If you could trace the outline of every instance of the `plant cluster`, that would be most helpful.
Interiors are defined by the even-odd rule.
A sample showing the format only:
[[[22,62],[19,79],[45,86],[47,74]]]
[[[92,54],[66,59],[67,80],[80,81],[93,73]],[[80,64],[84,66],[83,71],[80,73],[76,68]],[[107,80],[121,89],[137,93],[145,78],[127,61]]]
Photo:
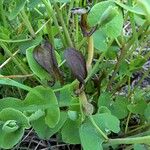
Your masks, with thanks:
[[[6,149],[10,149],[20,141],[26,129],[33,128],[34,130],[41,139],[50,139],[53,135],[58,134],[61,140],[66,143],[73,144],[81,144],[84,150],[94,150],[126,148],[129,149],[147,149],[150,145],[150,86],[144,84],[149,79],[150,69],[149,65],[150,55],[149,39],[150,27],[150,0],[144,0],[70,0],[0,0],[0,88],[0,148]]]

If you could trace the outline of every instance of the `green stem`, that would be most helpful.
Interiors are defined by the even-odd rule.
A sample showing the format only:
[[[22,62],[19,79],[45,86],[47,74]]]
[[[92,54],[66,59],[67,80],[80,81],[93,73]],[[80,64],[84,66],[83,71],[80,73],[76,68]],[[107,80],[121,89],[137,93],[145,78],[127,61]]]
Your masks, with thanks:
[[[80,50],[84,43],[85,44],[87,40],[84,36],[80,42],[79,44],[78,42],[77,49]]]
[[[138,39],[141,35],[141,33],[142,35],[145,30],[149,25],[149,24],[146,20],[145,22],[139,29],[137,35],[138,33]],[[125,43],[127,43],[126,48],[128,51],[133,44],[134,44],[135,40],[135,39],[136,38],[132,37]],[[127,58],[130,54],[128,52],[129,55],[127,55]],[[144,32],[144,34],[145,34],[145,33]]]
[[[121,79],[123,80],[121,80],[116,84],[112,90],[112,95],[114,95],[117,91],[118,93],[119,88],[120,90],[121,88],[124,84],[126,84],[128,78],[129,77],[125,76]]]
[[[117,73],[121,63],[126,54],[126,50],[125,47],[122,47],[121,50],[121,52],[117,62],[114,68],[114,71],[111,78],[108,83],[107,88],[108,91]]]
[[[21,15],[20,15],[24,23],[28,29],[30,33],[33,38],[36,36],[31,24],[26,13],[24,9],[21,11]]]
[[[0,0],[0,12],[3,23],[4,27],[7,27],[7,23],[5,13],[3,7],[3,2],[4,1]]]
[[[67,42],[70,47],[73,47],[73,43],[72,42],[68,31],[65,23],[61,12],[57,4],[57,3],[54,2],[54,6],[55,8],[59,19],[63,29]]]
[[[114,71],[111,78],[108,83],[107,87],[107,91],[109,89],[117,73],[121,63],[127,56],[128,54],[127,53],[127,49],[128,51],[133,44],[134,44],[135,40],[135,39],[133,36],[127,43],[129,44],[122,46],[120,55],[116,64],[114,68]],[[142,25],[144,26],[141,26],[138,33],[138,37],[141,36],[142,32],[143,34],[143,29],[144,29],[148,26],[148,22],[146,22]]]
[[[129,12],[129,15],[132,29],[133,36],[136,41],[137,45],[138,43],[138,35],[137,34],[135,22],[134,15],[132,12]],[[133,7],[132,4],[132,0],[128,0],[128,2],[129,6]]]
[[[111,145],[127,144],[149,144],[150,142],[150,136],[145,136],[143,137],[126,138],[122,138],[114,139],[109,139],[108,144]]]
[[[4,50],[9,57],[11,57],[14,62],[19,68],[21,70],[23,74],[28,74],[26,70],[22,67],[20,63],[13,55],[10,51],[5,45],[5,43],[4,45],[1,41],[0,44],[0,45]]]
[[[63,90],[69,87],[71,87],[69,88],[75,87],[79,84],[78,80],[74,80],[73,82],[60,88],[55,89],[52,91],[57,92]]]
[[[52,24],[51,20],[47,23],[46,27],[48,32],[48,36],[50,40],[50,42],[53,46],[54,44],[54,38],[52,28]]]
[[[125,131],[125,135],[127,133],[128,129],[128,125],[130,120],[131,114],[131,112],[129,112],[126,123]]]
[[[139,80],[137,84],[132,91],[128,94],[128,98],[130,98],[134,92],[143,81],[149,74],[150,72],[150,67],[148,70],[144,72],[144,74],[140,80]]]
[[[95,73],[99,66],[99,63],[103,60],[104,54],[101,54],[101,55],[94,66],[93,67],[89,73],[86,79],[85,80],[86,83]]]
[[[53,46],[54,44],[54,38],[52,28],[52,21],[51,16],[52,12],[51,14],[52,9],[52,7],[50,11],[49,9],[49,14],[48,14],[50,19],[49,20],[49,21],[46,26],[48,32],[48,36],[50,40],[50,41],[52,44]],[[50,6],[51,6],[50,2],[48,2],[47,5]],[[49,6],[49,8],[50,8],[50,7]]]
[[[67,20],[67,27],[69,27],[69,22],[71,15],[71,9],[73,8],[74,2],[76,0],[71,0],[70,4],[69,5],[68,13]]]
[[[23,39],[17,40],[13,40],[9,39],[11,40],[0,39],[0,42],[12,43],[16,43],[29,41],[32,39]]]
[[[100,129],[94,120],[92,116],[89,116],[89,118],[91,122],[96,129],[99,133],[102,137],[103,136],[106,141],[110,140],[109,139],[105,133]]]
[[[91,69],[91,65],[93,60],[94,53],[94,49],[93,36],[89,36],[91,37],[87,37],[88,43],[88,53],[87,51],[88,55],[87,62],[86,61],[87,70],[90,70]]]
[[[134,129],[126,133],[125,135],[130,135],[142,129],[143,130],[146,128],[150,127],[150,123],[146,124],[145,124]]]
[[[50,0],[49,2],[46,0],[41,0],[45,6],[47,10],[49,18],[51,18],[52,16],[55,25],[57,28],[60,36],[63,44],[64,46],[65,47],[66,47],[66,43],[63,36],[61,28],[59,26],[55,13],[51,5]]]
[[[84,121],[85,117],[84,113],[85,113],[83,110],[83,108],[86,109],[86,104],[88,103],[87,98],[84,91],[79,94],[80,103],[79,101],[80,105],[81,119],[82,123]]]
[[[37,13],[43,17],[43,14],[35,7],[34,9]]]
[[[78,39],[79,33],[79,22],[78,24],[79,18],[77,14],[75,16],[75,30],[76,28],[75,35],[75,43],[77,43],[76,45],[78,44]],[[79,7],[79,1],[77,1],[79,0],[75,1],[75,7]],[[76,46],[76,47],[77,47],[78,46]]]

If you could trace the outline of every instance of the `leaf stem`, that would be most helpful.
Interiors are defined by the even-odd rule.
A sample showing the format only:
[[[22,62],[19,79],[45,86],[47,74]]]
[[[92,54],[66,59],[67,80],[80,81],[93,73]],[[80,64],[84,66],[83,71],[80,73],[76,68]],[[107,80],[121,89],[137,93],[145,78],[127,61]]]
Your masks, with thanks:
[[[128,94],[128,98],[130,98],[130,95],[131,97],[134,92],[143,81],[149,74],[150,72],[150,67],[148,70],[144,72],[144,74],[140,80],[139,80],[137,84],[132,91]]]
[[[126,50],[125,47],[122,47],[121,50],[121,52],[117,62],[114,68],[114,71],[111,78],[108,83],[107,88],[108,91],[115,77],[120,66],[121,62],[126,54]]]
[[[100,129],[94,120],[92,116],[89,116],[89,118],[94,127],[96,128],[100,135],[102,135],[106,141],[106,143],[109,139],[105,133]]]
[[[126,56],[127,54],[127,50],[129,50],[131,46],[132,46],[135,41],[135,37],[133,36],[127,43],[127,45],[122,45],[121,52],[117,62],[114,68],[114,71],[111,78],[108,83],[107,87],[107,91],[109,89],[117,73],[119,68],[122,61],[123,60],[128,56]],[[138,37],[141,36],[142,32],[143,34],[143,29],[147,27],[148,26],[148,22],[145,22],[140,28],[138,33]]]
[[[0,43],[1,42],[14,43],[24,42],[29,41],[32,39],[23,39],[13,40],[9,39],[11,40],[0,39]]]
[[[62,26],[64,32],[67,42],[70,47],[73,47],[73,43],[72,42],[68,31],[66,26],[61,12],[57,4],[57,3],[54,2],[54,6],[58,15],[58,17]]]
[[[23,8],[20,15],[24,23],[28,29],[30,33],[33,38],[36,36],[31,24],[26,13],[24,9]]]
[[[54,45],[54,38],[52,28],[52,24],[51,20],[47,23],[46,27],[48,32],[48,36],[51,44]]]
[[[0,45],[4,50],[9,57],[11,57],[14,62],[19,68],[22,72],[22,73],[26,75],[27,74],[28,74],[26,70],[24,69],[20,63],[13,55],[10,51],[5,45],[5,43],[4,45],[1,41],[0,44]]]
[[[128,125],[130,120],[131,114],[131,112],[129,112],[126,123],[125,130],[125,135],[127,133],[128,129]]]
[[[60,36],[63,44],[64,46],[65,47],[66,47],[66,43],[63,36],[61,29],[59,26],[55,13],[51,5],[50,0],[49,2],[46,0],[41,0],[45,6],[46,7],[49,18],[51,18],[52,16],[55,25],[57,28]]]
[[[133,12],[128,12],[129,14],[131,25],[134,39],[136,40],[136,44],[138,45],[138,37],[137,33],[136,28],[134,17],[134,16]],[[130,5],[132,8],[132,0],[128,0],[129,7]]]
[[[150,123],[146,123],[148,124],[145,124],[136,128],[132,130],[127,132],[125,135],[129,135],[135,133],[137,131],[142,129],[143,130],[146,128],[150,127]]]
[[[4,1],[0,0],[0,10],[1,18],[3,22],[4,27],[7,27],[7,23],[5,13],[3,7],[3,2]]]
[[[85,78],[85,82],[86,82],[91,78],[98,68],[99,67],[99,63],[103,60],[104,54],[101,54],[99,58],[96,63],[90,71],[86,79]]]
[[[93,36],[89,36],[91,37],[87,37],[88,43],[88,56],[86,64],[87,68],[87,70],[90,70],[91,68],[91,66],[94,54],[94,47],[93,40]]]
[[[150,140],[150,136],[146,136],[142,137],[138,137],[130,138],[125,138],[111,139],[108,140],[108,144],[111,145],[127,144],[149,144]]]

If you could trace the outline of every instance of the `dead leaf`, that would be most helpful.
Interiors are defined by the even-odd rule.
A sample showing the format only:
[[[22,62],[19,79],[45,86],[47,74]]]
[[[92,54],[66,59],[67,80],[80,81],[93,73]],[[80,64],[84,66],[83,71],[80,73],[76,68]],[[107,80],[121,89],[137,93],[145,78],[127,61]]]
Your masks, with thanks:
[[[87,76],[87,73],[86,64],[85,60],[83,56],[80,52],[73,48],[68,48],[64,51],[66,52],[64,53],[66,61],[71,70],[73,74],[77,79],[80,83],[84,84],[84,80]]]
[[[57,79],[61,81],[62,83],[63,81],[62,74],[59,68],[58,69],[58,64],[56,58],[54,50],[51,44],[47,41],[45,41],[42,45],[38,46],[34,49],[33,54],[34,58],[37,62],[39,64],[55,79]]]

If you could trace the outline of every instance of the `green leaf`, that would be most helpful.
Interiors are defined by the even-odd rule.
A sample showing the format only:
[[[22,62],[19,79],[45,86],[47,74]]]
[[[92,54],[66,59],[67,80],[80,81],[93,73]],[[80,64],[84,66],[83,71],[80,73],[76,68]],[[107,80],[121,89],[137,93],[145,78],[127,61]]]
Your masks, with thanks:
[[[144,112],[144,115],[148,122],[150,122],[150,103],[149,103],[146,108]]]
[[[18,46],[19,44],[20,51],[21,53],[26,54],[26,50],[30,48],[31,47],[39,45],[42,40],[42,36],[40,35],[35,38],[31,40],[19,43]]]
[[[0,99],[1,103],[0,101],[1,106],[0,104],[0,110],[4,109],[5,108],[9,108],[7,107],[13,108],[20,111],[25,113],[28,114],[32,115],[32,113],[35,113],[37,111],[44,110],[49,108],[49,109],[53,107],[56,107],[56,105],[54,106],[48,103],[42,103],[41,101],[41,104],[37,104],[37,106],[35,101],[35,105],[26,104],[26,101],[25,101],[18,99],[10,97],[5,97],[7,98]],[[32,90],[30,91],[34,93],[38,96],[41,97],[41,95],[34,90]]]
[[[118,15],[111,21],[105,25],[102,29],[103,31],[106,35],[107,36],[113,39],[113,38],[117,38],[120,34],[121,36],[123,25],[123,18],[122,13],[123,12],[119,11]]]
[[[94,86],[94,85],[93,81],[90,81],[90,80],[86,83],[85,92],[88,93],[93,93],[95,91]]]
[[[119,75],[121,76],[125,75],[129,75],[129,71],[130,73],[129,69],[129,65],[126,61],[122,61],[120,66],[119,69]]]
[[[134,144],[134,150],[147,150],[146,146],[141,144]]]
[[[55,0],[61,3],[66,3],[70,2],[70,0]]]
[[[121,12],[120,10],[118,14],[116,14],[116,15],[113,19],[108,22],[103,27],[102,25],[101,29],[105,35],[111,38],[115,38],[119,36],[121,33],[123,25],[123,17]],[[111,1],[102,1],[104,2],[100,2],[94,5],[90,11],[88,15],[88,22],[90,26],[94,26],[99,23],[100,19],[102,16],[104,11],[107,10],[108,7],[116,7],[115,3]]]
[[[46,113],[45,118],[45,122],[48,126],[52,128],[55,127],[55,126],[58,122],[60,118],[60,111],[58,105],[58,103],[56,97],[54,93],[51,89],[47,87],[48,88],[45,88],[41,86],[38,86],[33,89],[32,90],[32,91],[28,93],[26,97],[24,102],[24,106],[31,106],[31,109],[33,106],[33,109],[36,105],[38,106],[43,105],[41,106],[45,105],[50,106],[52,107],[46,109],[45,112]],[[41,96],[42,97],[38,97],[38,96],[34,94],[36,92],[38,92]],[[34,91],[34,93],[32,92]]]
[[[101,94],[98,100],[98,107],[105,106],[109,108],[112,100],[111,98],[111,94],[107,92],[105,92]]]
[[[5,97],[7,98],[0,99],[0,112],[2,109],[9,108],[7,107],[12,108],[22,111],[21,110],[23,109],[21,108],[23,103],[22,102],[21,100],[16,98],[10,97]]]
[[[35,131],[38,135],[40,138],[44,139],[48,139],[53,135],[59,131],[62,127],[67,119],[67,114],[65,112],[61,112],[60,115],[60,119],[58,123],[54,128],[50,128],[46,123],[45,125],[44,117],[39,118],[39,119],[32,122],[31,123]]]
[[[32,88],[23,84],[20,83],[11,79],[5,78],[0,78],[0,84],[4,85],[8,85],[17,87],[25,90],[30,91]]]
[[[6,121],[3,125],[2,130],[6,133],[11,133],[16,131],[19,127],[16,121],[17,120],[10,120]]]
[[[102,1],[104,2],[100,2],[94,5],[91,9],[88,15],[88,22],[90,26],[95,26],[99,22],[101,17],[102,17],[103,12],[110,6],[115,6],[115,4],[111,1]]]
[[[111,111],[105,106],[100,106],[98,110],[98,113],[107,113],[111,114]]]
[[[18,125],[22,125],[21,126],[26,128],[30,127],[27,117],[21,112],[12,108],[7,108],[3,109],[0,113],[0,121],[15,120],[17,121]]]
[[[130,72],[131,71],[134,71],[139,69],[143,66],[146,61],[146,60],[143,56],[139,56],[135,59],[131,60],[129,67]]]
[[[117,9],[117,7],[111,6],[109,6],[103,13],[98,24],[99,24],[100,28],[101,27],[105,25],[111,21],[111,19],[112,21],[114,17],[119,13]]]
[[[140,1],[142,0],[137,0],[137,6],[138,4],[140,8],[145,12],[146,16],[146,17],[150,24],[150,1],[148,0],[144,0]]]
[[[78,116],[78,112],[76,111],[70,111],[72,110],[68,111],[68,115],[70,119],[74,121],[78,119],[76,118],[80,117]]]
[[[73,100],[71,87],[70,86],[66,86],[65,88],[61,90],[58,96],[59,104],[59,105],[64,106],[69,106],[70,105],[72,100]]]
[[[57,124],[60,118],[60,112],[58,107],[54,107],[50,109],[47,109],[46,111],[45,122],[50,128],[54,128]],[[54,101],[53,100],[52,104],[56,103]]]
[[[29,64],[29,66],[33,73],[38,76],[41,80],[44,79],[48,79],[46,80],[50,79],[50,76],[47,71],[44,70],[36,61],[33,57],[33,51],[35,46],[32,47],[31,46],[28,50],[27,48],[26,55],[27,59]]]
[[[0,147],[3,148],[8,149],[12,148],[15,144],[17,144],[22,137],[24,133],[24,129],[26,129],[30,127],[30,126],[29,122],[27,118],[24,114],[17,110],[10,108],[4,108],[0,113],[0,143]],[[9,140],[10,139],[12,140]]]
[[[19,13],[24,7],[25,3],[26,5],[26,0],[16,0],[14,1],[13,1],[9,4],[11,4],[10,8],[11,6],[10,10],[11,8],[11,10],[8,16],[9,20],[13,20]],[[13,6],[14,4],[13,8],[12,8],[12,4]]]
[[[116,1],[114,0],[115,3],[126,10],[132,12],[136,14],[142,15],[146,15],[144,11],[143,10],[139,8],[140,7],[136,5],[133,7],[126,5],[118,1]]]
[[[94,31],[93,37],[94,43],[94,47],[101,52],[105,52],[107,49],[108,48],[107,43],[106,36],[104,32],[100,29],[98,30],[95,32]]]
[[[139,101],[136,103],[130,104],[126,107],[130,110],[129,111],[135,114],[139,114],[143,115],[145,110],[147,106],[147,103],[143,100]]]
[[[102,142],[105,140],[101,137],[100,136],[94,128],[92,124],[90,123],[92,122],[87,121],[86,122],[82,124],[79,130],[81,142],[82,145],[84,150],[103,150],[102,146]]]
[[[118,96],[114,103],[110,106],[110,108],[112,115],[116,116],[118,119],[122,119],[126,117],[128,115],[128,111],[127,107],[128,103],[127,99],[121,96]]]
[[[119,51],[119,47],[117,46],[110,46],[107,50],[105,54],[106,58],[110,59],[113,60],[111,59],[116,59],[118,51]]]
[[[30,116],[28,117],[30,122],[33,121],[37,120],[43,116],[45,116],[45,112],[43,110],[39,109],[38,110],[33,113],[34,112],[28,111],[24,112],[25,115]]]
[[[56,59],[58,63],[58,67],[62,62],[62,60],[60,55],[56,50],[55,53]]]
[[[29,0],[28,5],[29,8],[31,9],[35,8],[39,3],[40,5],[41,0]]]
[[[92,116],[95,122],[100,129],[104,132],[109,133],[107,132],[111,131],[115,133],[118,133],[120,130],[120,122],[117,117],[114,116],[108,113],[104,113],[100,114],[97,114]]]
[[[61,132],[62,136],[62,140],[67,143],[72,144],[80,144],[79,130],[79,126],[80,124],[78,120],[74,121],[73,121],[69,119],[65,122],[65,123],[63,127]]]
[[[9,29],[3,26],[0,26],[0,31],[1,35],[0,33],[0,39],[2,39],[9,40],[10,38],[10,33]]]
[[[62,39],[56,38],[54,40],[55,49],[62,49],[63,48],[63,44],[61,40]],[[53,29],[52,31],[54,31]],[[56,32],[56,34],[57,34],[57,33]],[[59,64],[59,63],[58,62],[58,64]]]
[[[135,88],[134,95],[134,102],[137,103],[140,101],[144,101],[145,99],[145,95],[143,94],[145,94],[143,89],[137,88],[136,90]]]

